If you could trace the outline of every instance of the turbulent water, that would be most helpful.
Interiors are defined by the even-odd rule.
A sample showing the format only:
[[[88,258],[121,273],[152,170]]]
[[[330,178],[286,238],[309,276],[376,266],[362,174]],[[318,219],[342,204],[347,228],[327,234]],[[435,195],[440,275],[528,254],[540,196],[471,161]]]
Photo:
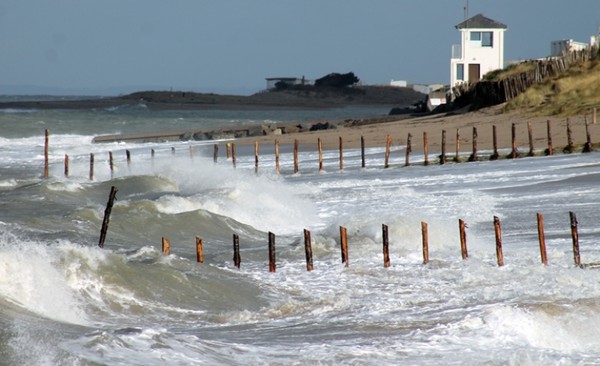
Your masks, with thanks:
[[[325,170],[320,172],[314,146],[301,147],[299,173],[293,175],[293,160],[288,148],[281,156],[281,174],[277,175],[271,147],[261,147],[260,168],[255,174],[253,151],[239,147],[236,168],[222,153],[215,165],[212,156],[212,143],[187,142],[155,144],[91,144],[94,135],[180,130],[238,124],[326,118],[360,110],[248,112],[240,111],[152,112],[139,105],[105,110],[77,111],[0,111],[0,365],[267,365],[528,364],[597,364],[600,357],[600,274],[592,264],[600,262],[598,215],[600,211],[600,154],[594,153],[458,164],[422,166],[415,154],[412,167],[403,167],[404,146],[394,146],[390,168],[383,169],[384,149],[367,149],[366,169],[360,167],[360,150],[344,150],[344,170],[339,172],[338,151],[325,151]],[[97,244],[111,185],[118,188],[104,249]],[[574,265],[569,210],[577,213],[583,269]],[[543,213],[549,265],[541,265],[536,216]],[[497,265],[493,216],[501,218],[504,266]],[[277,272],[268,273],[268,232],[276,234]],[[314,270],[306,272],[303,229],[311,230]],[[382,223],[389,226],[391,266],[384,269],[382,253]],[[43,180],[44,130],[50,129],[50,177]],[[348,229],[349,267],[341,263],[339,226]],[[458,219],[467,222],[468,261],[461,258]],[[428,223],[430,263],[423,265],[421,222]],[[233,265],[232,234],[240,237],[241,269]],[[203,238],[205,263],[196,263],[195,236]],[[170,239],[172,254],[165,257],[161,251],[161,237]],[[89,153],[95,154],[95,175],[89,180]],[[64,154],[70,157],[70,176],[64,177]],[[110,174],[108,152],[114,154],[115,170]],[[126,163],[125,150],[131,151],[131,164]]]

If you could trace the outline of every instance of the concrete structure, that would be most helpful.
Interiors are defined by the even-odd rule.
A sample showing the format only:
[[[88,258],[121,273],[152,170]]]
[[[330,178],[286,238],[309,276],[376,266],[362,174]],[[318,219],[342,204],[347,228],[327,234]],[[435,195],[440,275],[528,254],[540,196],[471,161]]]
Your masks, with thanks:
[[[478,14],[455,26],[461,33],[461,44],[452,46],[451,66],[450,77],[450,86],[453,87],[463,83],[471,83],[476,82],[482,78],[486,73],[504,67],[504,33],[507,29],[506,25],[486,17],[481,14]]]

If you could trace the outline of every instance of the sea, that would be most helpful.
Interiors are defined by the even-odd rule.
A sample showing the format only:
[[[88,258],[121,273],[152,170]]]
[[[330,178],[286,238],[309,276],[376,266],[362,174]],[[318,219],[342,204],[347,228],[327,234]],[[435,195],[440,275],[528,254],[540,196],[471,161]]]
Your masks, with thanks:
[[[237,146],[236,166],[225,154],[226,141],[175,141],[136,143],[92,143],[93,137],[108,134],[155,132],[386,114],[387,109],[359,107],[327,110],[245,110],[153,111],[141,104],[104,109],[76,110],[0,109],[0,365],[529,365],[600,365],[600,152],[580,153],[490,161],[436,164],[437,152],[432,152],[427,166],[421,154],[412,154],[410,166],[404,166],[405,145],[393,144],[388,168],[384,168],[385,147],[367,147],[363,168],[360,149],[345,149],[343,171],[340,167],[338,150],[326,150],[321,171],[316,146],[301,145],[298,170],[295,174],[291,147],[282,147],[278,174],[272,144],[260,145],[259,168],[255,168],[254,146]],[[117,189],[103,249],[98,244],[112,186]],[[576,215],[581,265],[575,265],[570,212]],[[542,264],[537,215],[542,214],[548,264]],[[313,271],[307,271],[304,230],[311,232]],[[383,266],[383,224],[388,226],[390,267]],[[466,222],[467,260],[461,256],[459,220]],[[494,216],[499,220],[504,265],[499,267]],[[342,264],[340,226],[347,229],[348,261]],[[274,238],[276,272],[269,272],[269,232]],[[44,177],[45,130],[49,130],[49,175]],[[239,236],[240,268],[233,262],[233,234]],[[423,223],[427,223],[428,264],[423,257]],[[204,261],[197,262],[196,238],[202,238]],[[162,238],[170,241],[171,255],[162,254]],[[214,143],[220,146],[218,160],[213,159]],[[69,155],[69,175],[65,176],[65,155]],[[94,154],[94,171],[90,175],[90,154]]]

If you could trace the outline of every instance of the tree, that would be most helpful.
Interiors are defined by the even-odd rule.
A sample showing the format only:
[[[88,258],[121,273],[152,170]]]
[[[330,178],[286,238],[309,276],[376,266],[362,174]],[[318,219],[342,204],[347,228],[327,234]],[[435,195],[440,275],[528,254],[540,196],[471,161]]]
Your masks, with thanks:
[[[331,73],[315,81],[315,86],[320,87],[329,87],[342,88],[354,85],[360,81],[353,72],[343,74],[337,73]]]

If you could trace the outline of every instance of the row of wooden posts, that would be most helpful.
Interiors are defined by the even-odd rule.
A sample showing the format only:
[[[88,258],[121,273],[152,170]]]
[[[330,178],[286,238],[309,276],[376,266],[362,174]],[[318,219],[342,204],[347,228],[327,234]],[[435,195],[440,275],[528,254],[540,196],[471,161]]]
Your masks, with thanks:
[[[468,159],[469,162],[481,160],[479,155],[477,142],[478,134],[477,127],[472,128],[472,152]],[[567,144],[563,149],[563,153],[571,153],[577,150],[573,141],[570,119],[567,119]],[[513,159],[520,157],[516,142],[516,126],[514,122],[511,127],[511,134],[512,138],[511,151],[506,157]],[[231,159],[234,167],[237,165],[236,143],[226,143],[226,159]],[[553,155],[554,151],[551,130],[551,121],[547,120],[547,147],[544,151],[544,155]],[[386,137],[386,144],[383,168],[389,168],[392,143],[392,139],[389,133]],[[446,148],[446,131],[442,129],[441,153],[439,157],[439,164],[445,164],[448,160]],[[493,152],[489,159],[496,160],[500,158],[498,150],[496,125],[492,125]],[[405,152],[405,161],[404,166],[410,166],[410,154],[412,150],[412,134],[408,133]],[[48,177],[48,168],[49,130],[45,131],[45,154],[44,177]],[[585,123],[586,135],[586,142],[583,146],[582,152],[589,152],[593,151],[591,137],[586,119]],[[527,156],[535,156],[531,122],[527,122],[528,132],[529,149]],[[299,173],[299,159],[298,155],[299,143],[296,138],[293,149],[294,173]],[[423,165],[430,165],[429,159],[428,138],[427,132],[423,132],[424,160]],[[460,162],[460,130],[457,129],[456,134],[454,162]],[[318,137],[317,146],[319,157],[319,171],[324,170],[322,141]],[[275,139],[275,168],[278,175],[280,172],[279,141]],[[343,145],[343,138],[339,136],[339,169],[344,170]],[[366,168],[365,147],[365,139],[361,135],[361,167]],[[257,140],[254,145],[255,165],[255,171],[258,172],[259,166],[259,144]],[[89,177],[91,181],[94,177],[94,154],[90,153]],[[112,176],[114,172],[114,164],[113,153],[109,150],[109,165]],[[65,176],[69,176],[69,156],[65,154],[64,171]],[[218,160],[219,145],[214,143],[213,159],[216,164]],[[127,165],[131,163],[131,151],[126,150]],[[190,145],[190,156],[193,156],[193,147]],[[150,155],[154,158],[155,152],[153,148]],[[173,154],[175,149],[171,148]]]
[[[575,266],[582,267],[579,246],[578,224],[575,212],[569,212],[574,261]],[[112,208],[118,190],[114,185],[111,190],[106,208],[99,241],[99,247],[103,248],[105,240]],[[541,261],[543,265],[548,265],[543,218],[542,213],[537,213],[537,226]],[[495,234],[497,263],[499,267],[504,265],[500,219],[494,215],[493,220]],[[269,272],[276,272],[276,262],[275,233],[268,232],[268,250]],[[349,262],[347,230],[344,226],[340,226],[340,239],[341,261],[348,268]],[[304,229],[304,239],[307,271],[313,271],[313,261],[311,235],[310,230]],[[389,242],[388,228],[387,224],[382,224],[383,264],[385,268],[390,267]],[[423,264],[429,263],[429,250],[428,227],[427,222],[421,222],[423,260]],[[458,219],[462,260],[468,259],[466,227],[464,220]],[[241,262],[239,238],[238,234],[233,234],[233,262],[235,267],[240,268]],[[197,262],[204,263],[203,240],[196,235],[196,252]],[[169,256],[171,252],[171,246],[168,238],[162,237],[162,253]]]

